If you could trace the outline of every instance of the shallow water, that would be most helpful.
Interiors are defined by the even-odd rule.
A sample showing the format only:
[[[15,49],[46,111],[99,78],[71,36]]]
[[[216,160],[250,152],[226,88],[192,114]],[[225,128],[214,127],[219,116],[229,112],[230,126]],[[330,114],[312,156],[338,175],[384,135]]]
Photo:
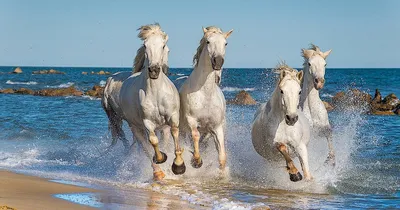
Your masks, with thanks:
[[[140,195],[134,189],[177,196],[199,208],[229,209],[234,207],[247,208],[269,206],[273,208],[314,208],[318,209],[345,208],[400,208],[400,141],[400,116],[376,116],[364,115],[358,110],[336,111],[329,113],[331,123],[334,128],[333,136],[337,157],[337,164],[334,169],[323,164],[327,153],[325,139],[312,139],[309,145],[311,171],[314,177],[314,181],[294,183],[290,182],[283,163],[269,163],[259,156],[252,147],[250,133],[252,118],[257,106],[245,106],[227,105],[227,120],[228,178],[220,179],[214,142],[204,142],[201,147],[204,164],[202,168],[196,170],[190,166],[190,141],[185,140],[185,158],[187,171],[183,176],[174,176],[170,169],[173,157],[173,141],[161,143],[169,158],[162,166],[167,175],[166,180],[160,183],[151,182],[152,170],[142,151],[137,147],[132,154],[125,154],[120,142],[109,154],[104,151],[111,141],[107,127],[107,118],[101,107],[100,100],[87,97],[46,97],[0,94],[0,126],[3,132],[0,133],[0,168],[16,170],[49,178],[83,182],[116,190],[116,200],[128,200]],[[327,83],[321,93],[323,98],[329,100],[336,92],[350,88],[359,88],[372,94],[375,88],[379,88],[383,96],[393,92],[400,97],[400,69],[328,69],[326,77]],[[28,72],[44,68],[22,67],[24,73],[20,75],[0,74],[0,88],[15,88],[24,87],[35,89],[75,85],[78,89],[87,90],[96,84],[103,85],[108,76],[94,75],[81,75],[82,71],[96,71],[103,70],[114,72],[131,69],[83,68],[54,68],[67,73],[66,75],[32,75]],[[274,87],[273,73],[266,69],[224,69],[221,87],[227,99],[232,99],[239,90],[246,89],[259,103],[267,100]],[[178,87],[182,84],[191,69],[171,69],[171,78]],[[109,209],[122,209],[129,208],[129,204],[118,204],[111,201],[98,204]],[[70,199],[91,199],[91,195],[70,197]],[[1,72],[13,71],[13,67],[0,67]],[[126,135],[131,138],[130,130],[125,126]]]

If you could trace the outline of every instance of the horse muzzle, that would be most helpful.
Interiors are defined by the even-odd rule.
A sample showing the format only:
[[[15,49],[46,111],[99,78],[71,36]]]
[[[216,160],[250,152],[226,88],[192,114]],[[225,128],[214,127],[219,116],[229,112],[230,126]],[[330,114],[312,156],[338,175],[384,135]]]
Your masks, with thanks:
[[[315,78],[313,82],[314,84],[315,89],[319,90],[323,88],[324,87],[325,79],[323,78]]]
[[[211,59],[212,67],[214,70],[221,70],[224,63],[224,58],[221,56],[217,56],[215,57],[214,57]]]
[[[292,126],[298,121],[298,115],[293,116],[287,115],[285,117],[285,121],[287,125]]]
[[[157,65],[153,65],[153,66],[148,67],[148,72],[150,79],[156,79],[158,78],[160,73],[161,67]]]

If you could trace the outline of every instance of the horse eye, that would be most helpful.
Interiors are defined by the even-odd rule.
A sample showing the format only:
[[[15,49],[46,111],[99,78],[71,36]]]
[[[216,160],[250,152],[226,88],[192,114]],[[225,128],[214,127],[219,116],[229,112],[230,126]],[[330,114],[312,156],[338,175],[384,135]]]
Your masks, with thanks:
[[[225,43],[225,46],[229,45],[227,44],[229,43]]]
[[[163,49],[165,49],[166,44],[165,46],[164,44]]]
[[[144,48],[146,48],[146,45],[143,45]]]
[[[327,64],[323,65],[326,67]]]
[[[283,91],[281,89],[281,94],[283,94]]]
[[[299,95],[301,95],[301,91],[300,90]]]
[[[311,63],[309,61],[308,65],[311,66]]]
[[[207,45],[208,44],[211,42],[207,41]]]

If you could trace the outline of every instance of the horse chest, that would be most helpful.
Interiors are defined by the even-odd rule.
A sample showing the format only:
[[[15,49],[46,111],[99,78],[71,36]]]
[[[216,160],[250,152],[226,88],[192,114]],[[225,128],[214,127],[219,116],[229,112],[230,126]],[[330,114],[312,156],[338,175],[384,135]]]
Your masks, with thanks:
[[[299,132],[298,123],[297,123],[293,126],[289,126],[284,122],[286,121],[281,121],[280,123],[274,126],[269,128],[269,137],[273,139],[273,142],[288,143],[292,144],[297,141],[295,140],[301,138],[301,132]]]
[[[321,99],[317,96],[312,96],[308,97],[304,112],[306,116],[311,122],[313,127],[315,126],[320,127],[329,126],[329,124],[328,115],[325,107]]]

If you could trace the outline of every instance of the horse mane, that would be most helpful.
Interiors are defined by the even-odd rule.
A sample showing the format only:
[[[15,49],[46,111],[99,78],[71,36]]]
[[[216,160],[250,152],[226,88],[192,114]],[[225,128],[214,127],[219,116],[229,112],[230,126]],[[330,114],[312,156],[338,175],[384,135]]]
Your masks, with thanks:
[[[158,22],[153,24],[151,24],[142,26],[138,29],[137,30],[139,31],[138,38],[139,38],[143,41],[145,40],[152,35],[159,35],[163,36],[164,39],[167,39],[167,34],[163,31],[162,31],[161,27]],[[145,48],[143,44],[137,51],[137,53],[134,59],[133,72],[133,73],[140,72],[144,64],[145,60]]]
[[[207,31],[203,36],[197,49],[196,53],[193,58],[193,65],[196,66],[197,66],[198,62],[199,59],[203,49],[207,42],[207,38],[212,34],[214,33],[223,34],[222,30],[220,28],[213,26],[208,26],[206,29]]]
[[[273,69],[274,73],[279,74],[277,85],[279,86],[289,79],[293,79],[299,82],[299,85],[301,82],[297,76],[298,71],[295,69],[288,66],[285,62],[286,61],[280,61],[277,66]],[[289,76],[291,77],[286,77]]]
[[[313,52],[313,56],[318,55],[323,56],[323,53],[318,46],[311,43],[309,48],[306,50],[312,50]],[[308,59],[305,54],[303,49],[301,52],[301,56],[303,57],[304,60],[303,65],[305,68],[308,62]]]

